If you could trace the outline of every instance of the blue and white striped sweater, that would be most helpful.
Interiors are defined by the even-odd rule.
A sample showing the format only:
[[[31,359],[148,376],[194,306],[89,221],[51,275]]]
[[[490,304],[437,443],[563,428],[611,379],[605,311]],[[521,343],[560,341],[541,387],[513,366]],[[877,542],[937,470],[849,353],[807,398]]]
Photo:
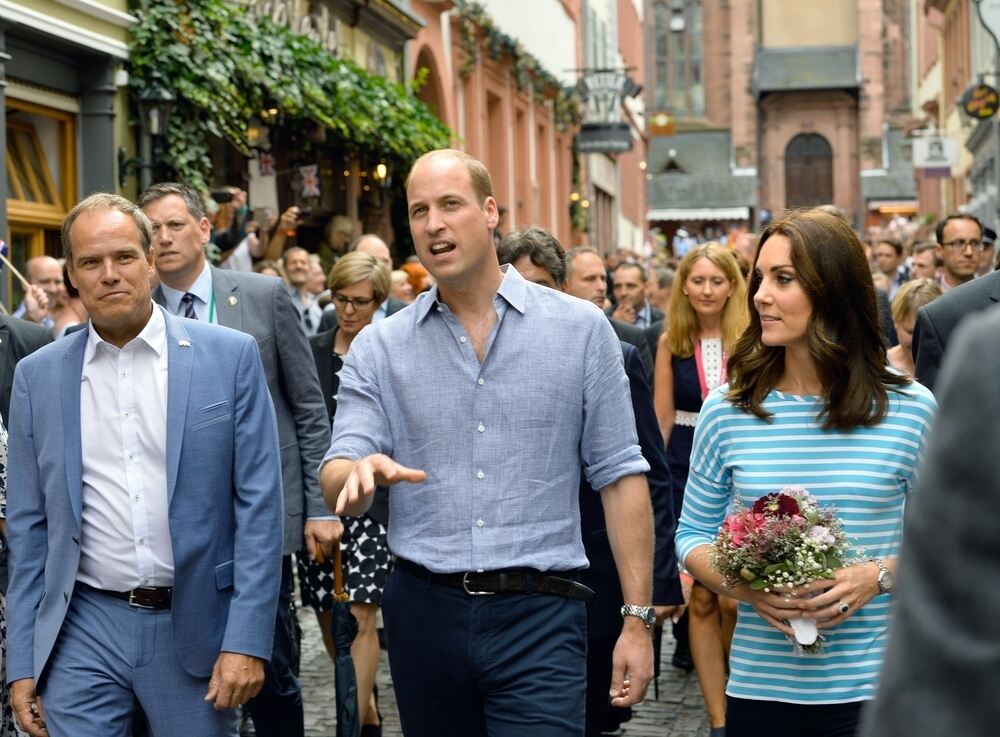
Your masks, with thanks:
[[[684,560],[698,545],[711,544],[737,494],[746,507],[763,495],[790,486],[803,486],[823,505],[834,505],[851,543],[872,558],[896,557],[901,537],[905,493],[912,490],[936,404],[928,389],[914,382],[899,392],[889,391],[889,413],[878,425],[845,431],[822,429],[817,419],[823,407],[820,398],[770,392],[763,405],[773,416],[769,422],[742,411],[725,399],[726,385],[714,391],[705,401],[695,430],[690,470],[676,541],[678,560]],[[821,631],[825,638],[823,654],[796,656],[788,640],[756,614],[750,605],[741,603],[732,648],[728,694],[740,698],[814,704],[850,702],[873,698],[885,647],[892,596],[880,594],[836,629]]]

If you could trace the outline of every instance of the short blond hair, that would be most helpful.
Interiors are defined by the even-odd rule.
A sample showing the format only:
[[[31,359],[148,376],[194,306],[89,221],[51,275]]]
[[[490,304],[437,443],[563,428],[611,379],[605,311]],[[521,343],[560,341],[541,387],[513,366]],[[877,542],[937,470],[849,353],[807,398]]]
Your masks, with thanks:
[[[941,296],[943,292],[939,283],[935,280],[927,278],[910,280],[900,286],[893,299],[891,309],[893,321],[901,324],[911,313]]]
[[[432,158],[443,157],[452,158],[462,163],[469,175],[473,189],[479,200],[480,206],[489,197],[494,197],[494,192],[492,180],[488,170],[481,161],[462,151],[455,149],[437,149],[424,154],[415,161],[409,172],[404,186],[408,187],[412,173],[421,162]]]
[[[370,281],[375,299],[380,303],[386,299],[390,290],[391,282],[388,269],[375,257],[368,253],[355,251],[347,254],[339,259],[330,271],[327,282],[328,288],[334,292],[366,280]]]

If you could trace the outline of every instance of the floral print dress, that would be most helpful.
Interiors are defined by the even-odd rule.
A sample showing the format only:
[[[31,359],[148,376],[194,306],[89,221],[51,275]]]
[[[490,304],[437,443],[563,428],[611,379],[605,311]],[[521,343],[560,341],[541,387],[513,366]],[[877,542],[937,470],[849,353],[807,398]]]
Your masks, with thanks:
[[[4,591],[0,589],[0,737],[22,737],[24,733],[17,729],[10,701],[10,692],[6,682],[6,599]],[[0,519],[6,519],[7,446],[7,432],[2,420],[0,418]],[[7,557],[6,542],[4,539],[3,549],[0,555]]]

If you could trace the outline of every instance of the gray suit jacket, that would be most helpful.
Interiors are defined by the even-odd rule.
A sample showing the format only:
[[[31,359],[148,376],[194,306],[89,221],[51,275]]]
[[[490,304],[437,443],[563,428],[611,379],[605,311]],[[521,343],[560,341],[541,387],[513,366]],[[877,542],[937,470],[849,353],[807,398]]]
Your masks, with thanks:
[[[956,288],[934,301],[919,309],[912,342],[912,351],[915,362],[916,379],[934,391],[940,368],[951,336],[962,320],[969,315],[986,309],[1000,302],[1000,272],[993,272]]]
[[[318,481],[318,468],[330,444],[330,428],[311,349],[300,324],[298,313],[280,279],[253,273],[224,270],[211,267],[217,323],[252,335],[258,344],[266,380],[276,413],[281,459],[285,518],[283,529],[283,553],[287,555],[302,548],[304,519],[331,515],[323,500]],[[165,305],[162,291],[158,286],[153,293],[154,301]]]
[[[1000,484],[1000,386],[995,375],[1000,364],[1000,306],[969,319],[957,331],[937,383],[940,408],[926,452],[918,490],[907,503],[907,517],[901,554],[900,587],[878,694],[865,719],[864,737],[957,737],[994,735],[1000,722],[1000,630],[996,615],[1000,607]]]

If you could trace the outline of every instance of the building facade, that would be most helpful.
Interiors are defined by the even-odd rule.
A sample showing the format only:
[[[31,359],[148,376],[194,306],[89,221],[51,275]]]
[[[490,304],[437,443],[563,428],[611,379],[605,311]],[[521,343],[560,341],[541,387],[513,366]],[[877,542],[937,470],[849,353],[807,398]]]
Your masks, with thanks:
[[[755,227],[789,208],[831,203],[838,206],[859,226],[890,214],[916,212],[915,190],[903,129],[911,114],[909,98],[909,3],[904,0],[834,0],[824,3],[803,3],[792,0],[651,0],[649,10],[654,19],[647,103],[653,123],[650,159],[650,219],[667,232],[680,225],[691,231]],[[728,150],[728,166],[721,167],[716,155],[710,165],[687,152],[704,148],[710,140]]]
[[[127,76],[122,69],[128,57],[128,32],[137,19],[127,12],[127,0],[0,0],[0,140],[7,155],[0,165],[0,237],[9,243],[10,260],[20,269],[30,257],[46,254],[58,256],[60,251],[59,230],[63,219],[81,193],[116,190],[116,150],[126,140]],[[1,297],[8,307],[20,301],[21,287],[6,268],[0,281]]]
[[[576,82],[575,70],[582,65],[579,50],[581,7],[580,0],[536,0],[530,3],[489,0],[479,3],[462,3],[449,0],[411,0],[409,8],[426,23],[409,48],[408,78],[427,75],[417,94],[456,134],[456,146],[484,162],[492,174],[497,202],[504,211],[499,230],[504,234],[519,227],[538,226],[548,229],[567,247],[581,240],[571,221],[572,194],[580,201],[580,179],[574,181],[573,139],[576,128],[571,102],[560,90]]]

